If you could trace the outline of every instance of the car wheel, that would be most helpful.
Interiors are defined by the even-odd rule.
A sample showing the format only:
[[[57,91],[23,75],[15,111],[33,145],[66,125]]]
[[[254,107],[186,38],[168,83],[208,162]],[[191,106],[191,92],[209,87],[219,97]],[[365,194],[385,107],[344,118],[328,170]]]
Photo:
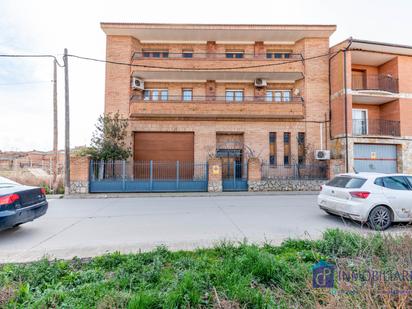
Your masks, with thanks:
[[[392,223],[391,218],[391,213],[389,209],[387,207],[383,206],[377,206],[370,212],[368,221],[370,225],[373,229],[382,231],[388,228],[391,224]]]

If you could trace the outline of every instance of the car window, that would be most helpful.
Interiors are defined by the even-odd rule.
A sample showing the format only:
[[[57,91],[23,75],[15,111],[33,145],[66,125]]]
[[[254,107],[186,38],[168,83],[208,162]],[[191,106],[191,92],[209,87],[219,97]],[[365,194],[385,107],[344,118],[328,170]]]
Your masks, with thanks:
[[[412,176],[406,176],[406,177],[408,180],[411,187],[412,187]]]
[[[361,188],[366,181],[366,179],[362,178],[343,176],[337,176],[326,184],[328,186],[343,188]]]
[[[383,179],[381,176],[380,178],[376,178],[374,182],[374,184],[379,186],[384,187],[383,180]]]
[[[398,176],[392,176],[388,177],[383,177],[383,183],[385,188],[396,190],[410,190],[409,184],[405,178],[406,177]]]

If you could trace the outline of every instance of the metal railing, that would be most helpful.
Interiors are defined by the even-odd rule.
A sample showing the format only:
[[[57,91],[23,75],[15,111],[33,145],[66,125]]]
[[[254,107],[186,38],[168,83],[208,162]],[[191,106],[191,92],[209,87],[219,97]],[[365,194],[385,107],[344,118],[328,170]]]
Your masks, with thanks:
[[[352,132],[354,136],[367,135],[390,136],[400,136],[400,121],[387,120],[383,119],[352,119],[353,128],[352,126]]]
[[[103,180],[176,180],[200,180],[207,179],[207,164],[205,163],[182,162],[176,161],[120,161],[122,160],[116,161],[91,160],[90,165],[90,180],[94,181]]]
[[[271,179],[278,180],[323,180],[327,179],[327,164],[324,162],[318,162],[320,163],[304,164],[278,165],[266,163],[262,163],[261,167],[261,171],[262,179],[267,180]]]
[[[249,96],[235,97],[229,98],[226,96],[196,96],[186,97],[182,95],[160,95],[160,93],[158,97],[144,97],[144,95],[132,95],[131,102],[138,102],[142,101],[147,102],[163,102],[184,103],[197,102],[220,103],[241,103],[245,102],[258,103],[303,103],[303,97],[299,96],[287,97],[289,98],[281,97],[278,98],[274,97],[270,97],[270,99],[265,96]]]
[[[394,78],[390,75],[386,75],[382,74],[376,75],[367,74],[363,75],[352,74],[352,90],[377,90],[390,92],[395,93],[399,93],[398,84],[398,79]]]
[[[203,59],[210,60],[217,59],[240,60],[244,59],[248,60],[257,60],[255,59],[272,61],[274,60],[278,61],[299,60],[304,60],[303,55],[299,53],[287,53],[283,52],[275,53],[261,53],[257,54],[253,53],[247,53],[231,52],[223,53],[189,52],[174,53],[170,52],[156,52],[150,51],[146,52],[135,52],[132,58],[133,60],[150,59]],[[276,54],[280,55],[280,57],[274,55]]]

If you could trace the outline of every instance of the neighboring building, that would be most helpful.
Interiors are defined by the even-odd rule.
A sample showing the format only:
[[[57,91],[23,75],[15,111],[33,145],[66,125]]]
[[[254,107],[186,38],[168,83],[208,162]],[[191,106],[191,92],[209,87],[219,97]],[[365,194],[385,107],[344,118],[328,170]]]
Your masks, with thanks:
[[[349,39],[330,48],[332,53],[345,49],[346,51],[331,56],[330,64],[331,94],[331,149],[334,157],[347,158],[347,164],[348,170],[386,172],[399,172],[412,173],[412,47],[352,39]]]
[[[133,160],[174,161],[204,163],[211,156],[221,157],[224,162],[245,162],[248,156],[256,156],[269,164],[280,166],[314,161],[314,150],[328,147],[329,87],[329,37],[337,28],[333,25],[230,25],[102,23],[101,27],[107,36],[106,59],[111,62],[127,63],[131,66],[107,63],[106,70],[105,113],[120,112],[129,122],[128,144],[133,148]],[[144,82],[144,87],[132,86],[133,82]]]

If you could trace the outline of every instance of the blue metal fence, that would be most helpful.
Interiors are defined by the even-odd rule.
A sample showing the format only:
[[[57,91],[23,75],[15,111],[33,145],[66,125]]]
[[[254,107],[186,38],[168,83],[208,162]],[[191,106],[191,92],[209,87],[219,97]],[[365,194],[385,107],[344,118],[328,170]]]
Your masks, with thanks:
[[[179,162],[138,161],[134,162],[120,161],[92,161],[90,163],[90,170],[89,191],[93,193],[115,192],[196,192],[207,191],[208,182],[207,167],[207,163]]]

